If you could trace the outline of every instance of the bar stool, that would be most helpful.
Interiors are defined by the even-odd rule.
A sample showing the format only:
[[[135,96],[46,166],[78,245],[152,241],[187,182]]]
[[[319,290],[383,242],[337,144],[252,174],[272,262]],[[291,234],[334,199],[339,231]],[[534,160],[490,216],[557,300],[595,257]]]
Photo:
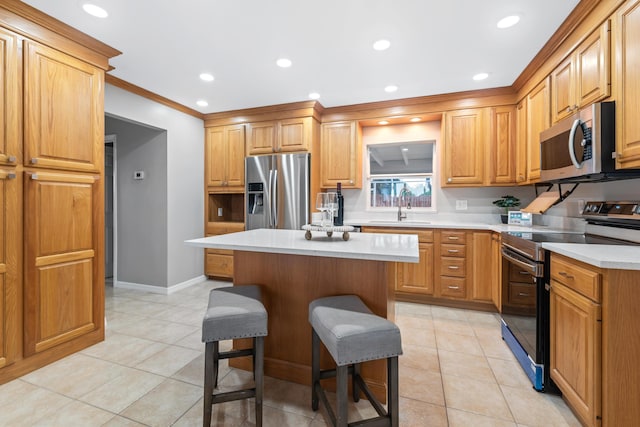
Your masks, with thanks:
[[[267,313],[261,301],[261,293],[258,285],[244,285],[214,289],[210,292],[207,310],[203,320],[202,333],[202,340],[205,344],[204,401],[203,426],[209,427],[211,422],[213,404],[255,397],[256,426],[262,426],[262,405],[264,378],[263,360],[264,356],[264,338],[267,334]],[[213,389],[217,387],[219,360],[232,358],[252,355],[253,361],[254,387],[245,389],[214,394]],[[219,341],[240,338],[253,338],[253,347],[249,349],[237,350],[232,350],[224,352],[219,352]]]
[[[394,323],[373,314],[360,298],[354,295],[345,295],[316,299],[309,304],[309,321],[312,327],[312,410],[317,411],[321,399],[334,427],[342,427],[354,425],[363,426],[368,425],[398,427],[399,423],[398,371],[398,356],[402,354],[401,337],[400,330]],[[387,359],[387,411],[378,401],[360,376],[360,362],[378,359]],[[348,424],[348,374],[352,375],[353,401],[358,402],[361,390],[378,413],[378,417]],[[334,414],[319,380],[336,377],[337,408]],[[320,341],[324,344],[338,366],[334,369],[320,370]]]

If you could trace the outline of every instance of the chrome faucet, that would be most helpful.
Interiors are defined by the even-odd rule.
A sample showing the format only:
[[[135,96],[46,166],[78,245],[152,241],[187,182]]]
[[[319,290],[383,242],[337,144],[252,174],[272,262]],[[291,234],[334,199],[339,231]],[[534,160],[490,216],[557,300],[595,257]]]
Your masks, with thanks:
[[[406,195],[411,193],[408,189],[405,183],[405,185],[400,191],[399,197],[398,200],[398,204],[397,221],[399,222],[403,219],[407,219],[407,214],[402,212],[402,201],[405,200]],[[409,201],[407,204],[406,202],[406,208],[407,210],[411,209],[411,205]]]

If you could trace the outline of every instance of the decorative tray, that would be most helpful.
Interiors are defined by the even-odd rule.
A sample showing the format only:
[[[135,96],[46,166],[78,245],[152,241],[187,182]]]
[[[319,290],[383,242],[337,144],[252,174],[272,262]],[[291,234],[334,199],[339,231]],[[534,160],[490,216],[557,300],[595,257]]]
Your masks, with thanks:
[[[349,232],[354,230],[354,226],[324,226],[312,224],[307,224],[302,226],[302,229],[306,231],[305,235],[305,239],[309,240],[313,237],[311,231],[326,232],[328,237],[332,237],[333,233],[335,232],[339,233],[340,231],[342,234],[342,239],[346,241],[350,238]]]

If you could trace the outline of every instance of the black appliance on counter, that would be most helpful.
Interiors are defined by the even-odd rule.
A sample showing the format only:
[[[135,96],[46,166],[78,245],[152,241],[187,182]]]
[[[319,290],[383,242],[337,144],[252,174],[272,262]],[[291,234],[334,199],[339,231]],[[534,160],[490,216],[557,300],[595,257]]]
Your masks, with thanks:
[[[587,202],[581,216],[587,220],[586,233],[520,232],[510,231],[502,233],[502,260],[503,264],[502,283],[502,337],[514,354],[537,391],[560,393],[550,377],[549,358],[550,260],[550,252],[542,247],[544,242],[613,245],[640,245],[640,202]],[[620,235],[632,240],[621,240]]]

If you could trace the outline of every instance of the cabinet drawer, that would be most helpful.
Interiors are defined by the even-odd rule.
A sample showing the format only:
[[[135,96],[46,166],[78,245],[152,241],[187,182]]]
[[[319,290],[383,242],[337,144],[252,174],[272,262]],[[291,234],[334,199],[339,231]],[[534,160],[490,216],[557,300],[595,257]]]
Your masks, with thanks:
[[[464,258],[441,257],[441,264],[440,275],[444,276],[465,277],[466,273],[466,263]]]
[[[215,235],[226,234],[236,232],[244,231],[245,227],[244,222],[219,221],[221,222],[208,222],[206,226],[206,233],[210,235]]]
[[[589,269],[580,262],[552,255],[550,273],[551,279],[563,284],[569,288],[587,297],[596,302],[601,302],[601,275],[597,272]]]
[[[508,296],[508,300],[510,304],[521,305],[535,307],[536,301],[536,289],[535,284],[529,284],[514,282],[510,282],[508,290],[509,294]]]
[[[233,255],[233,250],[217,249],[205,249],[206,253],[212,255]]]
[[[233,256],[228,255],[212,254],[207,253],[206,259],[205,272],[207,276],[229,277],[233,277]]]
[[[433,236],[433,230],[414,229],[408,228],[395,228],[387,227],[389,228],[369,227],[362,227],[362,232],[373,233],[405,234],[416,234],[420,243],[432,243],[434,239]]]
[[[444,243],[440,245],[440,249],[441,247],[440,254],[441,256],[450,257],[459,257],[464,258],[466,255],[466,246],[458,244],[446,244]]]
[[[440,295],[443,296],[459,298],[466,298],[466,278],[449,277],[443,276],[440,281]]]
[[[462,244],[466,243],[466,233],[463,231],[441,231],[441,243],[455,243]]]
[[[534,279],[530,272],[526,270],[522,269],[511,263],[509,263],[509,281],[527,283],[531,283]]]

